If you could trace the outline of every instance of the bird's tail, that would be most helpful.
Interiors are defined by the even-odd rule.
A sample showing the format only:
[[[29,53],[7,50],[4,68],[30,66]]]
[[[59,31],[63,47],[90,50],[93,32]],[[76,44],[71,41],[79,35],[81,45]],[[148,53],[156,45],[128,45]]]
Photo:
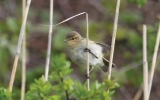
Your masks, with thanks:
[[[103,58],[103,60],[104,66],[100,66],[103,71],[106,72],[108,71],[109,61],[107,59]],[[116,66],[113,62],[112,64],[112,68]]]

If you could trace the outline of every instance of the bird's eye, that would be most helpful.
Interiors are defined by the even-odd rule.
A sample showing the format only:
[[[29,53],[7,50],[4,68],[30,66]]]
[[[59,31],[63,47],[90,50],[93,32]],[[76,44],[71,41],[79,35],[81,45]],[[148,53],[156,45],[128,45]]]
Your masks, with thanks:
[[[71,38],[73,40],[76,38]]]

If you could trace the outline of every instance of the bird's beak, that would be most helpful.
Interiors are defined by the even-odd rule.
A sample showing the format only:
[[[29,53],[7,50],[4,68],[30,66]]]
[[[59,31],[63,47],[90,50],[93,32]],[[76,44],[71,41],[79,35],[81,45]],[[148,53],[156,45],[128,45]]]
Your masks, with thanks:
[[[68,41],[66,40],[65,38],[64,42]]]

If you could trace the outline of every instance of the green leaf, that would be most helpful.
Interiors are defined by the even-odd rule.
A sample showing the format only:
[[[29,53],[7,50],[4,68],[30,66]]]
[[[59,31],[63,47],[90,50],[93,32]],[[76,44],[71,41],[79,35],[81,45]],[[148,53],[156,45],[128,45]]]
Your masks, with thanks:
[[[114,81],[110,80],[106,80],[105,83],[106,81],[107,88],[108,90],[113,89],[119,87],[119,84]]]
[[[12,100],[12,94],[9,90],[9,89],[0,88],[0,99],[3,100]]]
[[[64,80],[64,86],[65,88],[63,89],[68,90],[73,90],[73,86],[74,84],[73,80],[69,78],[68,78]]]
[[[69,74],[74,70],[71,69],[65,69],[59,72],[60,76],[60,77],[64,77]]]
[[[58,95],[51,96],[51,99],[49,99],[49,100],[61,100],[61,96]],[[48,100],[48,99],[47,100]]]
[[[76,81],[74,82],[71,78],[65,77],[72,72],[72,69],[70,69],[70,62],[67,61],[64,54],[55,57],[53,65],[54,70],[53,71],[49,77],[49,81],[45,82],[43,77],[37,80],[32,84],[31,83],[30,89],[27,93],[26,95],[26,99],[24,100],[30,100],[34,99],[38,100],[42,99],[47,100],[62,100],[66,99],[66,91],[67,91],[70,98],[72,98],[72,96],[77,99],[80,100],[111,100],[111,96],[112,96],[114,92],[113,89],[119,86],[117,84],[115,81],[108,80],[104,81],[106,82],[100,83],[97,81],[96,81],[92,84],[91,85],[91,89],[92,90],[88,91],[86,82],[83,84],[78,81]],[[109,89],[109,93],[108,91]]]

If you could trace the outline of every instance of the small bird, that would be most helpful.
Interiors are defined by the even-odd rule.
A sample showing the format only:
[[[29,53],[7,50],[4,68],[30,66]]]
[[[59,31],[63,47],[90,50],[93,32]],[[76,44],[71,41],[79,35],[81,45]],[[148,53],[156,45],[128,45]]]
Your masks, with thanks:
[[[100,43],[97,43],[93,41],[89,40],[88,43],[88,48],[86,48],[86,38],[83,38],[79,33],[75,31],[72,31],[66,35],[66,39],[64,40],[66,44],[67,49],[69,53],[69,55],[72,61],[76,64],[81,67],[81,66],[85,67],[87,62],[86,61],[86,52],[89,52],[89,59],[90,73],[93,70],[94,66],[100,66],[103,71],[106,72],[108,71],[109,61],[103,57],[103,55],[102,51],[104,50],[109,51],[110,46]],[[112,64],[112,67],[115,67],[115,64]]]

